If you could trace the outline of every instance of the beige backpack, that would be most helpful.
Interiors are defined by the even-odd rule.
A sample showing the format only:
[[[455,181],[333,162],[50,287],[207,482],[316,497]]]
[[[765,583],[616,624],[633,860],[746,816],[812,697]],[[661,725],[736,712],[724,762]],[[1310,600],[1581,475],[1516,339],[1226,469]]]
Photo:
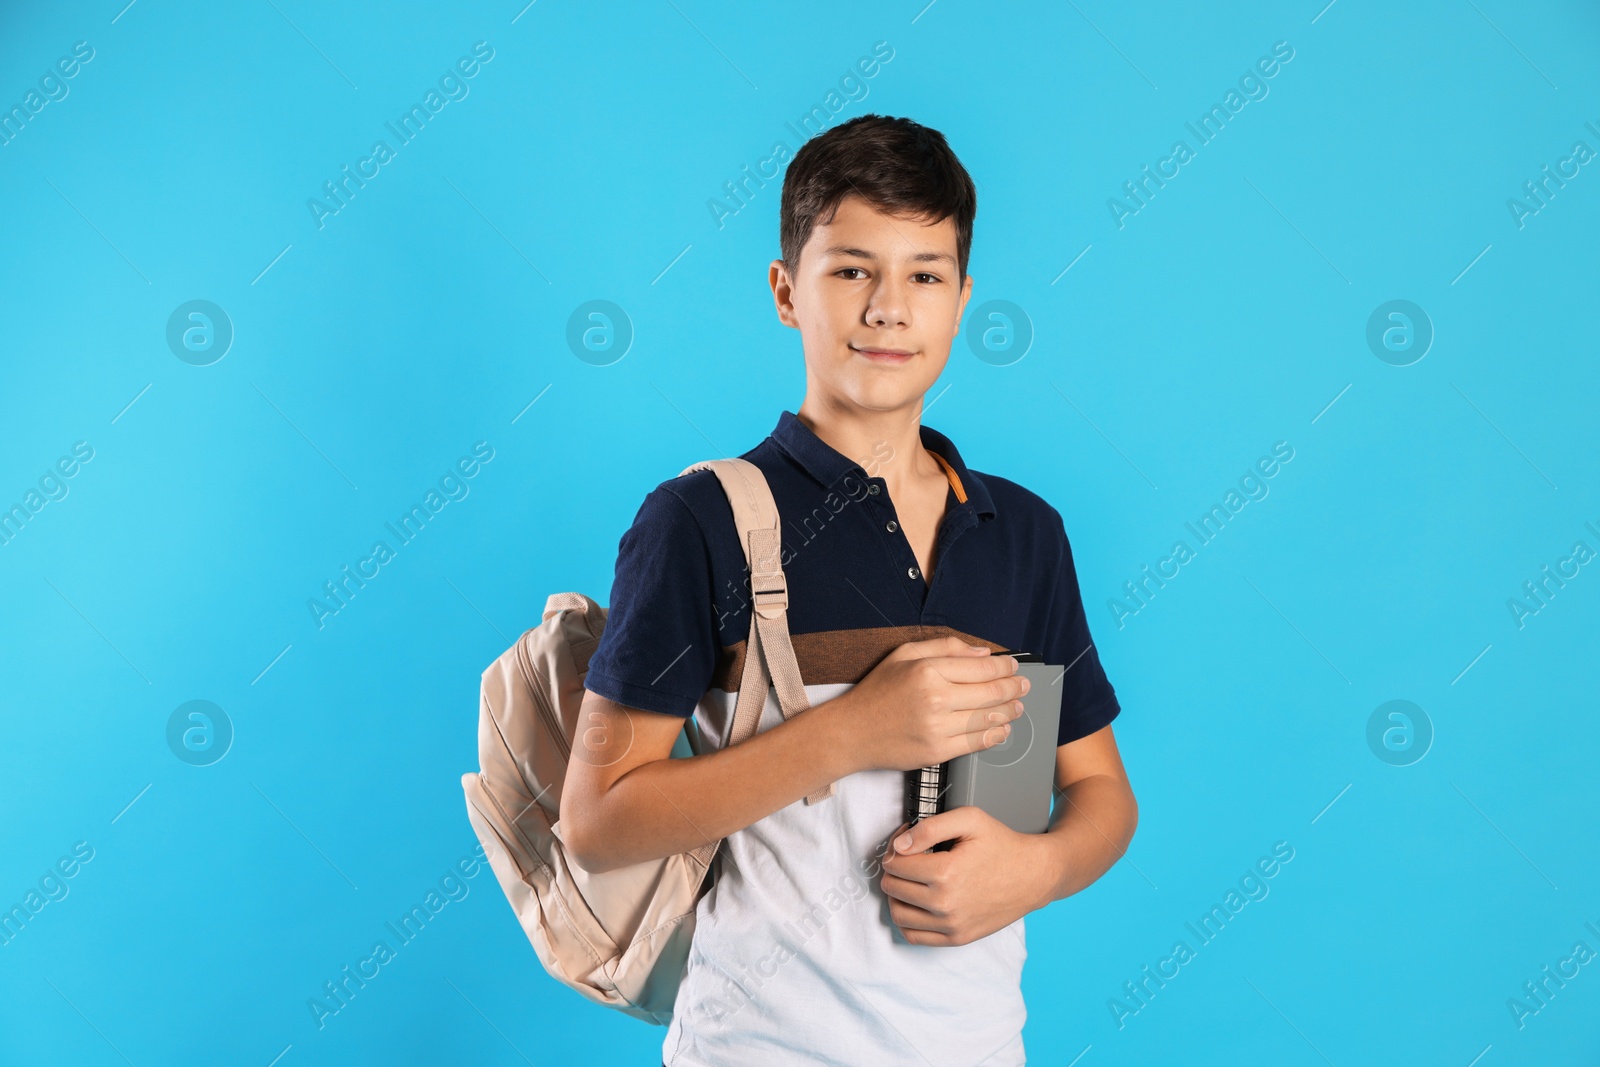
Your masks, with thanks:
[[[560,796],[578,722],[588,664],[603,632],[607,610],[580,592],[550,595],[540,624],[528,630],[482,674],[479,729],[480,771],[462,776],[469,818],[499,882],[546,971],[594,1001],[656,1024],[669,1023],[692,937],[697,902],[711,883],[707,876],[721,841],[708,842],[691,851],[602,873],[586,872],[569,859],[559,835]],[[750,569],[754,609],[729,745],[754,735],[771,685],[786,719],[809,707],[788,635],[786,583],[780,562],[781,534],[777,509],[762,471],[743,459],[698,462],[681,473],[711,468],[727,494]],[[834,794],[831,783],[805,799],[814,803]]]

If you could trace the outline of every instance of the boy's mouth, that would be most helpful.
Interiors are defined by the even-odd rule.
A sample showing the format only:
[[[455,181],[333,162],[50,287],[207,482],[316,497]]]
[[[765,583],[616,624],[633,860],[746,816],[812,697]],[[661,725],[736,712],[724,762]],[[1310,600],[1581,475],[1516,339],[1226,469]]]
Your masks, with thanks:
[[[901,364],[909,360],[915,353],[908,350],[889,348],[877,348],[859,347],[851,345],[852,349],[866,358],[875,362],[891,364]]]

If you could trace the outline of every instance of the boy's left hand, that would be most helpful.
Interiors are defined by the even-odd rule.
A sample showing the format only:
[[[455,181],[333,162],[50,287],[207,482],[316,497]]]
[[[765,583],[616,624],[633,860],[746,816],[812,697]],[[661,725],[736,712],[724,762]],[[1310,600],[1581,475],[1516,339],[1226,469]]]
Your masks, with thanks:
[[[1048,866],[1034,855],[1046,835],[1017,833],[978,807],[964,806],[922,819],[914,827],[903,824],[892,836],[883,858],[881,886],[889,898],[891,919],[912,944],[947,946],[963,945],[998,931],[1049,900],[1047,886]],[[926,851],[939,842],[954,839],[949,851]],[[904,834],[912,839],[905,848],[897,844]]]

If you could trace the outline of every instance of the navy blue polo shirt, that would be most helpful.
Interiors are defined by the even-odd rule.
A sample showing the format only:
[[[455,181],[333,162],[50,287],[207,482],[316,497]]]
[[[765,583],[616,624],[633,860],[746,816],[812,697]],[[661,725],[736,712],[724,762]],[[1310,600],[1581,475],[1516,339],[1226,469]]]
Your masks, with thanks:
[[[740,456],[762,469],[774,497],[782,524],[782,565],[788,584],[788,624],[803,684],[857,683],[893,649],[907,642],[951,635],[998,650],[1036,651],[1046,662],[1065,665],[1058,745],[1077,740],[1112,722],[1121,708],[1091,638],[1063,520],[1050,503],[1014,482],[968,469],[950,439],[929,427],[920,427],[922,445],[943,461],[950,482],[946,514],[937,534],[932,581],[925,580],[882,478],[873,475],[881,456],[847,457],[823,441],[786,409],[768,438]],[[624,706],[688,718],[708,689],[738,690],[751,620],[750,574],[726,496],[714,472],[701,470],[663,482],[648,494],[620,543],[606,624],[584,681],[587,689]]]

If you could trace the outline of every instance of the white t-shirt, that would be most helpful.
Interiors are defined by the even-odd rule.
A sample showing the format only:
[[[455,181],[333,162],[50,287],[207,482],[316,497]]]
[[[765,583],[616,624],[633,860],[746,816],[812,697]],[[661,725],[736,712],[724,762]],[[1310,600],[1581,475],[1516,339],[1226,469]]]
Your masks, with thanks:
[[[836,781],[836,795],[813,805],[801,799],[727,838],[719,851],[717,881],[699,902],[693,943],[662,1052],[667,1067],[842,1067],[924,1063],[939,1067],[1009,1067],[1026,1063],[1021,1033],[1027,1015],[1019,984],[1026,953],[1024,919],[967,945],[947,947],[910,944],[893,923],[879,879],[889,836],[904,820],[905,772],[875,769]],[[724,746],[737,695],[711,688],[698,706],[688,732],[697,754]],[[813,707],[851,688],[849,684],[805,685]],[[775,694],[770,688],[758,730],[769,729],[783,720]]]

